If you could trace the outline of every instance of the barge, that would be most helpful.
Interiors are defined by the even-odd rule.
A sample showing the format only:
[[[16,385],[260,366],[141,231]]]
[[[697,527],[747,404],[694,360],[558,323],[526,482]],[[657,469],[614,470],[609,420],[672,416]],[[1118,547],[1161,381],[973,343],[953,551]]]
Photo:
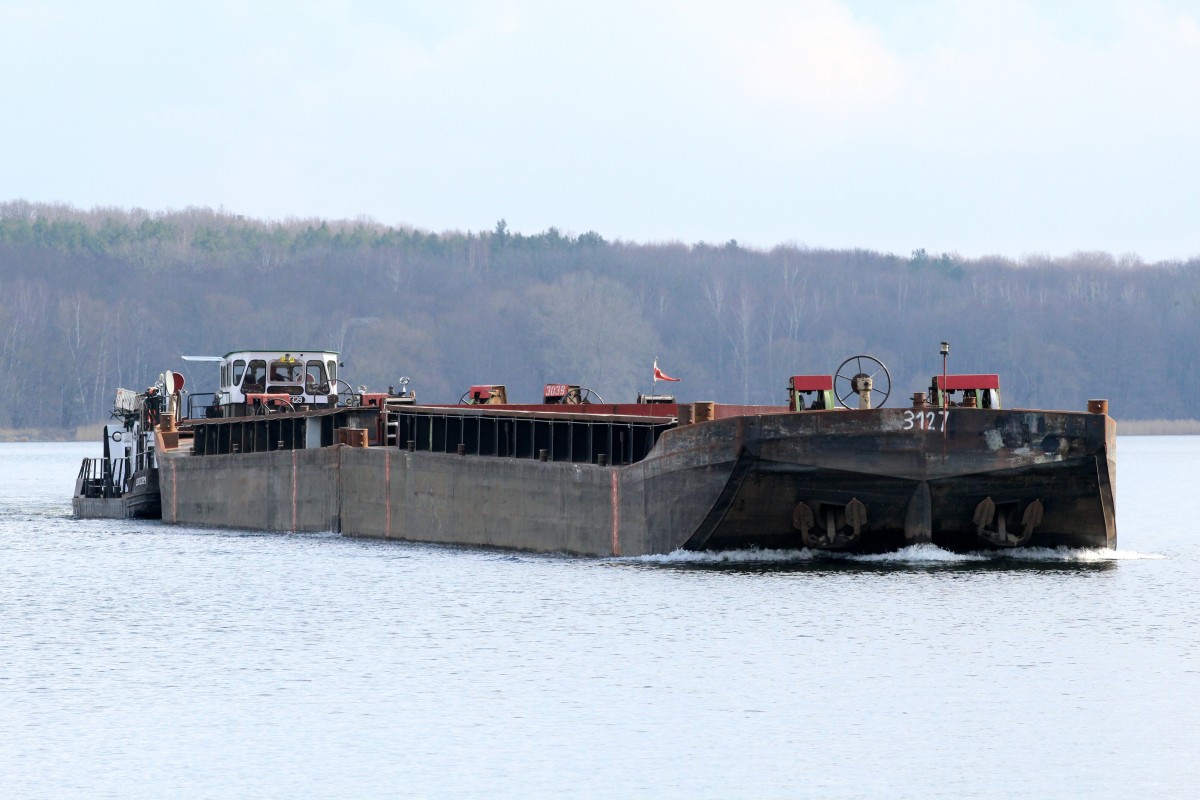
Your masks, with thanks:
[[[336,352],[236,351],[219,358],[220,388],[206,396],[169,391],[166,417],[153,431],[162,520],[170,524],[294,531],[335,531],[352,536],[600,556],[660,554],[682,549],[805,548],[875,553],[926,542],[957,551],[1024,546],[1115,547],[1115,425],[1103,401],[1092,401],[1087,412],[1003,408],[998,376],[941,374],[898,409],[885,407],[892,393],[886,367],[869,356],[853,356],[830,375],[795,375],[789,381],[786,406],[742,406],[707,402],[679,403],[670,395],[640,396],[637,403],[609,404],[581,385],[548,384],[540,404],[510,404],[504,385],[473,385],[456,404],[420,405],[406,384],[375,394],[340,380]]]

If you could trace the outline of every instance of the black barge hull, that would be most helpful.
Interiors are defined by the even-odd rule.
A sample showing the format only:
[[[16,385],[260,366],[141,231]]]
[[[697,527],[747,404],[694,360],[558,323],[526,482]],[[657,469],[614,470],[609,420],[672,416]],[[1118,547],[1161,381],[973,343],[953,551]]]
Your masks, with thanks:
[[[860,411],[755,414],[684,425],[663,432],[645,460],[622,466],[344,445],[196,456],[183,449],[160,451],[162,514],[167,523],[288,531],[339,531],[344,535],[600,556],[666,553],[676,550],[813,547],[872,553],[927,541],[956,551],[1011,546],[1115,547],[1115,424],[1105,414],[973,409],[929,410],[879,409]]]

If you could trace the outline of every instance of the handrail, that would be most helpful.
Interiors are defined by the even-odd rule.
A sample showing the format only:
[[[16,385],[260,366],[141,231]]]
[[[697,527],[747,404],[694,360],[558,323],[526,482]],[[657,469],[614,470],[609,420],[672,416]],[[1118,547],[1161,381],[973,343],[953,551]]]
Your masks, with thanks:
[[[153,450],[146,450],[134,456],[134,473],[147,469],[154,469],[157,465],[157,460]]]
[[[216,392],[209,392],[207,393],[189,393],[187,399],[187,419],[197,419],[195,408],[200,407],[205,419],[208,415],[207,409],[212,408],[216,397]],[[196,399],[207,398],[207,402],[200,404]]]
[[[122,493],[120,487],[115,486],[112,479],[112,474],[106,459],[102,458],[88,458],[84,457],[77,478],[77,495],[86,498],[107,498],[120,497]]]

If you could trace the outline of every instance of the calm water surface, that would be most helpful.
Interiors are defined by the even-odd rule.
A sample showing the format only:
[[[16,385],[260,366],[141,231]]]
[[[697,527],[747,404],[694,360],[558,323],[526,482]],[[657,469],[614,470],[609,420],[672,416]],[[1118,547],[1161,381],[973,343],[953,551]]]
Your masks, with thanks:
[[[69,500],[79,460],[98,445],[0,444],[0,795],[7,797],[965,797],[1200,797],[1200,438],[1121,438],[1117,551],[1029,551],[1006,557],[962,557],[925,547],[882,558],[812,558],[808,553],[742,554],[732,558],[580,559],[349,540],[330,534],[296,535],[174,528],[153,523],[72,520]]]

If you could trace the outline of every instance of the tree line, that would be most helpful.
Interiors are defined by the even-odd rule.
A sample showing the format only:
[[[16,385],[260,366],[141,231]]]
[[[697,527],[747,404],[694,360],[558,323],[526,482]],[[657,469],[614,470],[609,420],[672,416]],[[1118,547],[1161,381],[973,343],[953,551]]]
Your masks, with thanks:
[[[364,219],[263,221],[206,208],[164,212],[102,208],[90,210],[17,201],[0,204],[0,361],[8,384],[0,428],[69,430],[107,418],[116,387],[145,388],[165,369],[181,370],[198,392],[214,388],[216,369],[179,359],[249,348],[339,349],[351,382],[381,389],[408,375],[422,402],[453,402],[473,383],[505,383],[515,401],[537,402],[544,382],[578,383],[596,389],[607,401],[628,401],[651,388],[652,360],[683,381],[669,386],[683,400],[782,405],[789,375],[832,373],[846,357],[868,352],[889,365],[894,405],[925,388],[942,366],[937,343],[949,340],[951,372],[998,372],[1007,406],[1083,409],[1088,398],[1108,398],[1118,419],[1200,419],[1200,260],[1151,263],[1104,254],[969,258],[917,250],[907,255],[786,245],[764,250],[726,243],[633,243],[551,229],[531,236],[511,231],[503,219],[491,230],[436,233]]]

